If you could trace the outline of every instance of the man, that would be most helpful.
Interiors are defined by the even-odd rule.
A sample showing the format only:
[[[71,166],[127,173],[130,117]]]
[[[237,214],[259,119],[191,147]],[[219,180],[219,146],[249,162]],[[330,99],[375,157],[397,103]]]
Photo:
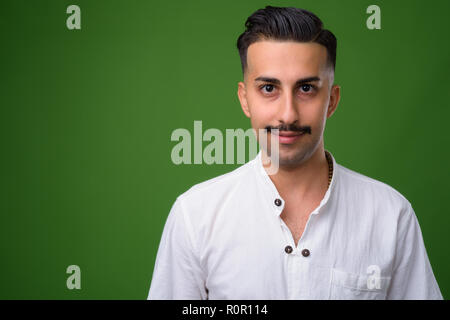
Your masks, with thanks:
[[[330,152],[324,149],[323,133],[327,119],[336,111],[340,96],[340,87],[333,84],[336,55],[336,39],[330,31],[323,29],[321,20],[309,11],[294,8],[265,7],[252,14],[246,22],[246,30],[239,38],[237,44],[241,59],[244,81],[238,84],[238,95],[244,114],[250,118],[253,130],[268,129],[268,137],[278,129],[279,155],[279,170],[268,176],[265,160],[271,157],[270,145],[260,150],[257,157],[234,171],[196,185],[178,197],[168,216],[160,243],[148,299],[443,299],[427,255],[418,221],[409,201],[392,187],[339,165]]]

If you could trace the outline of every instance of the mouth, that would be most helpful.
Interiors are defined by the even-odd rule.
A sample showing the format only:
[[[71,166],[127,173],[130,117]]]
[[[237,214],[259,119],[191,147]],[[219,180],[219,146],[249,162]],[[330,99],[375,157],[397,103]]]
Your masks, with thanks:
[[[292,144],[301,138],[304,134],[304,132],[285,131],[281,131],[278,135],[280,145],[281,144]]]

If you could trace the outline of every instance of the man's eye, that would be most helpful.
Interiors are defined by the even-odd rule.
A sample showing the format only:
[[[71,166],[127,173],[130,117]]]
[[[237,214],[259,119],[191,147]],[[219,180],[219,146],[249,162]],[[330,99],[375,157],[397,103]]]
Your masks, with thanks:
[[[301,91],[305,93],[308,93],[314,90],[315,89],[313,85],[309,84],[304,84],[300,86]]]
[[[264,89],[265,89],[265,92],[269,93],[273,92],[274,88],[274,86],[269,84],[265,84],[267,85],[264,85],[259,88]]]

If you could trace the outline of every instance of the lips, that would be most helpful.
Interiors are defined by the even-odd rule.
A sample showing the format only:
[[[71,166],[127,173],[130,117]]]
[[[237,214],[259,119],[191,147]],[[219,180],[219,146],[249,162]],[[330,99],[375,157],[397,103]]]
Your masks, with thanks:
[[[298,140],[304,133],[302,132],[285,131],[281,131],[278,135],[280,145],[281,144],[291,144]]]
[[[302,132],[286,131],[281,131],[280,133],[279,131],[279,136],[287,136],[285,137],[297,136],[303,134]]]

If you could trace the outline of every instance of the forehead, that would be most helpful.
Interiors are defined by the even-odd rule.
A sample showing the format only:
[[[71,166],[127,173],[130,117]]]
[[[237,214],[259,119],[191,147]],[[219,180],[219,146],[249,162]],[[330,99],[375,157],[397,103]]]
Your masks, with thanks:
[[[248,47],[247,54],[248,76],[252,78],[262,75],[271,76],[288,81],[292,79],[294,81],[301,77],[324,75],[327,69],[327,52],[325,47],[317,43],[304,43],[289,41],[264,40],[253,43]]]

